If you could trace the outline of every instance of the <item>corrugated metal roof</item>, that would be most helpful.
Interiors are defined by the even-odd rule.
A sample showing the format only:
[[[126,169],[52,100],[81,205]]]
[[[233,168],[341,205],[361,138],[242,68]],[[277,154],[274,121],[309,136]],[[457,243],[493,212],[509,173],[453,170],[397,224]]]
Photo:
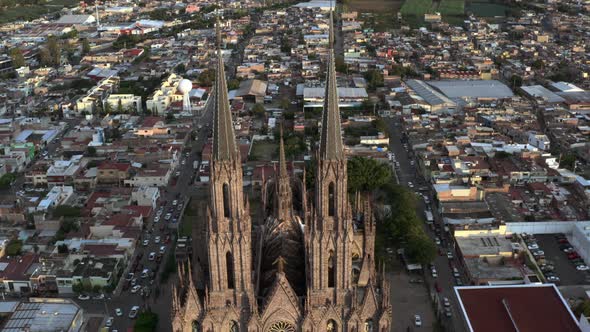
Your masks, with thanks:
[[[497,99],[505,98],[509,98],[513,96],[513,92],[509,87],[497,80],[445,80],[443,81],[430,81],[428,84],[438,89],[449,98],[499,98]]]
[[[409,80],[404,82],[419,96],[427,103],[431,105],[441,105],[443,104],[455,106],[457,104],[451,100],[441,93],[435,90],[430,86],[423,81],[419,80]]]

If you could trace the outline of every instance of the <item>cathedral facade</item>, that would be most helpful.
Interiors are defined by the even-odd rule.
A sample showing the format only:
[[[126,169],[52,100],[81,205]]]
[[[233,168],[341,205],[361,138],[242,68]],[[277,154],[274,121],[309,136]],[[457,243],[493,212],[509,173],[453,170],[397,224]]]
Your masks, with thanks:
[[[330,14],[330,34],[325,101],[321,125],[321,137],[313,189],[308,191],[304,181],[290,174],[281,134],[278,168],[274,180],[263,183],[262,192],[265,220],[253,224],[243,189],[241,159],[232,124],[223,60],[218,46],[216,80],[211,102],[214,108],[213,143],[209,197],[206,221],[195,220],[193,240],[196,255],[179,270],[179,281],[173,289],[172,328],[174,332],[259,332],[300,331],[304,332],[329,331],[390,332],[392,315],[389,297],[389,285],[382,271],[377,273],[374,262],[375,223],[368,199],[352,208],[347,191],[347,161],[341,135],[336,78],[332,18]]]

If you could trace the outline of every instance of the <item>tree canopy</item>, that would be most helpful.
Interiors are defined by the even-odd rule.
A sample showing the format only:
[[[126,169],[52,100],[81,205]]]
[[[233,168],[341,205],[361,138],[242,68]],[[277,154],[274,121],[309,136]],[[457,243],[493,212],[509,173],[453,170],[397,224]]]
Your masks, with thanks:
[[[390,166],[388,164],[380,162],[376,160],[363,157],[354,157],[348,161],[348,185],[349,191],[353,192],[360,191],[365,192],[372,191],[381,187],[385,184],[390,182],[392,174]]]

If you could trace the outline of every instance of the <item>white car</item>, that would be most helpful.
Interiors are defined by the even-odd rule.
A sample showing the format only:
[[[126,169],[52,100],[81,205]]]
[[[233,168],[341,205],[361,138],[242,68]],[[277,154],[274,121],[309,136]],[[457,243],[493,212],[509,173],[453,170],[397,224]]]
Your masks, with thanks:
[[[161,246],[159,251],[161,254],[165,253],[166,249],[166,246]]]
[[[160,236],[156,236],[154,240],[154,243],[159,244],[161,240],[161,237]]]
[[[173,206],[176,206],[178,204],[178,200],[174,200],[172,203]]]
[[[167,221],[171,219],[172,215],[171,213],[167,213],[165,217],[166,222]]]
[[[433,269],[432,267],[431,274],[433,278],[437,278],[438,274],[437,276],[437,271],[434,267]]]
[[[149,255],[149,261],[153,261],[155,260],[155,256],[156,256],[155,252],[151,252]]]
[[[143,246],[148,246],[149,244],[149,239],[148,241],[147,239],[143,241]]]
[[[141,288],[141,286],[140,285],[136,285],[131,288],[131,293],[137,293]]]
[[[118,308],[116,308],[115,311],[116,316],[120,317],[124,314],[123,313],[122,309]]]
[[[590,267],[586,266],[588,265],[578,265],[580,266],[576,266],[576,269],[580,271],[586,271],[590,270]]]
[[[133,306],[130,311],[128,316],[131,320],[132,319],[136,318],[139,310],[139,306]]]
[[[528,245],[528,249],[530,250],[534,250],[539,249],[539,246],[535,243],[531,243],[533,244]]]
[[[113,317],[109,317],[106,322],[105,325],[107,327],[111,327],[113,324],[114,319]]]
[[[444,307],[450,307],[450,300],[446,297],[443,298],[443,303]]]
[[[158,223],[160,220],[160,216],[155,216],[154,221],[154,223]]]
[[[416,327],[421,327],[422,325],[422,323],[420,315],[417,315],[417,313],[414,317],[414,322]]]
[[[447,255],[448,259],[453,259],[453,255],[451,251],[447,251]]]
[[[441,243],[441,242],[440,238],[436,237],[435,240],[436,245],[440,245]]]
[[[79,300],[89,300],[90,298],[90,296],[85,294],[80,294],[78,297]]]

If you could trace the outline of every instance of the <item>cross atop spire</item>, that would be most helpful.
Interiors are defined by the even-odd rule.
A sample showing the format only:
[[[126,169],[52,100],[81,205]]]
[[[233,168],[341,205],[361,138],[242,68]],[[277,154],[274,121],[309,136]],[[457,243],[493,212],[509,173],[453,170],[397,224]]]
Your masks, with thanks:
[[[221,37],[219,19],[217,19],[216,28],[217,45],[216,49],[217,57],[217,65],[216,78],[212,98],[214,110],[213,131],[213,160],[232,160],[236,159],[238,152],[233,126],[227,88],[223,57],[221,53]]]
[[[320,158],[323,160],[342,160],[345,158],[341,134],[341,128],[339,108],[339,99],[338,95],[335,65],[334,42],[333,14],[331,9],[330,13],[329,32],[329,44],[325,98],[322,119],[322,126],[320,146]]]

